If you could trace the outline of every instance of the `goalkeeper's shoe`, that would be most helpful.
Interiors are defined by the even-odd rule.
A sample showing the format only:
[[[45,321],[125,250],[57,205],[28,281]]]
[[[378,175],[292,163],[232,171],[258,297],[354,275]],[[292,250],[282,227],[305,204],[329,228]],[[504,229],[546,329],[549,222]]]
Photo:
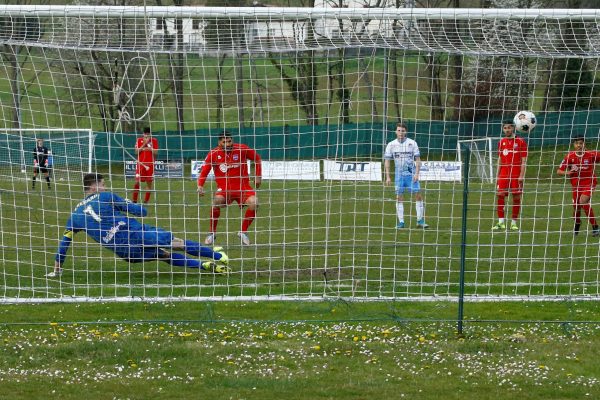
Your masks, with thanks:
[[[221,256],[217,261],[216,259],[217,262],[222,264],[224,265],[228,265],[229,263],[229,259],[226,253],[224,252],[222,247],[216,247],[212,250],[216,253],[220,254]]]
[[[600,236],[600,229],[598,225],[594,225],[592,228],[592,235],[593,237],[597,237]]]
[[[246,246],[250,245],[250,240],[246,233],[244,232],[239,232],[238,235],[240,239],[242,244]]]
[[[62,267],[61,269],[57,270],[53,270],[53,271],[45,275],[46,277],[51,278],[58,278],[62,275],[63,271]]]
[[[207,261],[203,263],[202,264],[202,269],[206,271],[212,272],[216,274],[228,274],[230,271],[229,267],[227,266],[214,261]]]
[[[515,223],[517,222],[512,221],[511,223],[510,230],[513,231],[519,231],[519,228],[517,224]]]
[[[212,232],[208,234],[205,239],[204,244],[209,245],[213,245],[215,241],[215,234],[216,233]]]
[[[506,228],[505,224],[503,222],[499,222],[493,226],[492,229],[493,230],[495,231],[500,230],[505,230]]]

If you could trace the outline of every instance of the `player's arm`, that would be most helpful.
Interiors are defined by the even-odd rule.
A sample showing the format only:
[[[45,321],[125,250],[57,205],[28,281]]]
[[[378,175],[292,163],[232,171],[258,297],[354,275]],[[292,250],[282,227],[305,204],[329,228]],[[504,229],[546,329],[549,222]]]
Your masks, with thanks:
[[[568,168],[569,165],[568,158],[567,156],[561,163],[558,169],[557,170],[557,174],[561,176],[570,176],[572,172],[571,168]]]
[[[156,158],[159,149],[158,148],[158,142],[154,137],[151,142],[152,144],[152,150],[154,158]]]
[[[65,260],[69,249],[73,239],[74,234],[77,232],[72,226],[72,216],[67,223],[64,233],[55,256],[54,270],[45,276],[53,278],[54,277],[59,277],[62,273],[62,266]]]
[[[32,154],[33,154],[33,164],[34,166],[38,166],[38,165],[37,148],[38,147],[34,148],[34,150]]]
[[[521,166],[520,173],[518,179],[519,181],[523,181],[525,177],[527,162],[527,157],[523,157],[521,161]]]
[[[262,182],[262,163],[260,155],[254,150],[252,149],[248,149],[248,158],[249,158],[253,161],[254,165],[254,176],[255,188],[259,188]]]
[[[521,139],[521,166],[520,173],[518,179],[520,182],[524,181],[525,177],[527,163],[528,151],[527,145],[525,141]]]
[[[385,181],[386,185],[389,185],[391,182],[390,168],[391,160],[387,158],[385,158],[384,161],[384,169],[386,178]]]
[[[206,158],[202,167],[199,174],[197,184],[198,188],[197,190],[199,195],[202,196],[205,194],[204,187],[204,185],[209,174],[212,168],[212,164],[211,162],[212,158],[210,152],[209,154]]]
[[[415,173],[413,177],[413,181],[416,182],[419,180],[420,174],[421,162],[420,155],[416,155],[415,158]]]
[[[112,203],[114,208],[120,211],[136,216],[141,217],[145,217],[148,213],[145,207],[139,204],[134,203],[119,196],[113,193],[112,196]]]

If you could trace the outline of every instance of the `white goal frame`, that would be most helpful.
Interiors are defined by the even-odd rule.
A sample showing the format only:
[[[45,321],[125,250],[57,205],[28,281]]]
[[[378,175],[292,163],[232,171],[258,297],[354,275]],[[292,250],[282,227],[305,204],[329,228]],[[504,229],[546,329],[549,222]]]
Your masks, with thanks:
[[[26,173],[28,165],[26,161],[27,159],[27,154],[32,153],[24,146],[23,139],[23,133],[31,132],[34,133],[48,133],[50,136],[50,143],[54,140],[60,140],[51,138],[52,133],[66,132],[73,133],[81,132],[85,134],[81,136],[87,136],[87,145],[89,150],[87,162],[84,165],[88,166],[85,172],[92,172],[94,155],[94,132],[90,129],[80,129],[58,128],[38,128],[34,129],[30,128],[15,128],[1,129],[0,127],[0,133],[17,133],[20,138],[21,168],[21,173]],[[34,136],[30,137],[34,139],[38,139]]]
[[[166,63],[171,54],[192,54],[199,64],[177,64],[188,69],[186,73],[195,68],[203,73],[210,71],[203,79],[195,76],[197,87],[205,86],[190,113],[194,120],[201,120],[201,112],[215,110],[222,120],[217,122],[207,119],[193,127],[194,132],[206,131],[193,138],[207,148],[193,149],[205,154],[209,144],[214,144],[215,131],[235,124],[234,110],[225,109],[238,107],[238,123],[243,102],[239,102],[238,89],[244,90],[243,78],[250,80],[250,93],[262,95],[263,90],[288,110],[267,115],[265,126],[252,125],[252,128],[270,128],[270,121],[277,121],[283,128],[291,126],[290,121],[306,125],[313,114],[301,107],[319,102],[318,106],[334,108],[341,104],[357,111],[356,125],[371,122],[371,128],[364,128],[361,132],[371,129],[371,137],[353,142],[354,136],[342,129],[327,131],[327,140],[314,145],[315,149],[327,148],[332,154],[318,159],[314,150],[310,160],[299,159],[290,161],[309,161],[321,163],[326,158],[370,167],[371,163],[381,165],[383,150],[387,141],[394,134],[386,128],[392,123],[391,103],[398,105],[397,117],[407,123],[419,144],[423,161],[456,160],[463,162],[461,144],[480,141],[488,144],[490,156],[485,155],[485,166],[490,178],[481,191],[479,200],[471,200],[480,213],[470,221],[470,233],[482,233],[485,238],[466,262],[471,262],[472,292],[466,295],[473,301],[490,299],[499,300],[558,300],[566,298],[599,299],[600,291],[591,294],[575,291],[569,286],[574,282],[578,289],[598,282],[589,263],[595,256],[586,253],[582,258],[588,263],[580,268],[574,264],[563,263],[564,271],[553,265],[558,258],[553,254],[544,250],[535,255],[527,254],[517,235],[509,236],[492,235],[489,227],[494,205],[489,185],[495,178],[493,137],[477,138],[473,136],[494,135],[493,131],[468,130],[469,125],[481,122],[491,125],[498,115],[493,114],[487,119],[473,111],[473,116],[454,116],[448,120],[450,129],[423,128],[423,121],[435,122],[433,103],[418,103],[420,95],[444,91],[417,85],[404,85],[403,79],[430,79],[425,71],[429,65],[437,65],[449,72],[453,67],[449,55],[466,56],[458,67],[470,67],[476,72],[489,66],[478,64],[487,57],[523,59],[537,57],[544,61],[574,57],[584,59],[600,58],[600,35],[595,28],[589,31],[594,35],[588,47],[578,53],[551,36],[561,29],[540,34],[529,44],[527,34],[518,37],[528,44],[506,40],[505,33],[519,35],[519,31],[506,28],[524,21],[532,25],[541,20],[561,23],[573,21],[600,22],[600,9],[519,9],[379,8],[349,8],[217,7],[100,6],[0,5],[0,14],[9,17],[39,18],[49,31],[32,40],[23,35],[7,33],[0,37],[7,46],[41,48],[43,57],[32,51],[44,68],[51,64],[48,60],[59,60],[57,70],[69,78],[81,76],[65,65],[71,52],[89,52],[100,50],[105,58],[88,64],[103,67],[89,76],[113,83],[92,90],[84,84],[76,87],[57,79],[62,90],[76,88],[71,102],[79,101],[77,105],[57,115],[69,115],[69,120],[64,123],[76,125],[70,119],[77,119],[76,126],[100,126],[99,119],[106,124],[96,131],[107,135],[107,158],[101,158],[99,148],[96,166],[94,160],[94,129],[36,128],[45,119],[32,117],[23,125],[7,114],[3,124],[24,126],[24,129],[5,129],[1,132],[13,132],[21,136],[21,166],[26,169],[27,148],[23,146],[23,134],[30,132],[82,132],[90,148],[88,159],[81,163],[81,172],[92,172],[99,164],[107,165],[108,179],[120,180],[119,194],[126,198],[131,196],[132,182],[118,175],[121,169],[116,167],[121,158],[112,163],[111,155],[132,157],[134,136],[139,134],[140,127],[152,123],[159,130],[172,131],[177,122],[186,121],[174,112],[173,108],[183,109],[177,101],[177,95],[184,99],[189,92],[177,91],[173,82],[173,104],[156,106],[163,100],[155,96],[155,88],[168,92]],[[152,267],[142,270],[128,269],[104,254],[104,249],[84,238],[79,239],[79,260],[83,260],[83,266],[70,265],[61,281],[48,279],[41,271],[50,267],[47,262],[53,255],[55,247],[38,249],[28,241],[26,233],[20,232],[19,243],[13,245],[15,254],[4,257],[11,263],[12,281],[32,281],[31,286],[10,287],[13,293],[24,288],[23,294],[0,297],[0,302],[73,301],[144,301],[148,299],[171,300],[315,300],[344,297],[364,301],[390,300],[419,301],[455,300],[456,287],[457,243],[456,234],[459,221],[458,206],[462,190],[447,182],[439,183],[423,182],[426,206],[409,204],[407,195],[402,215],[410,216],[414,223],[407,222],[406,230],[400,231],[403,225],[394,223],[400,208],[392,191],[384,191],[380,182],[340,183],[344,179],[334,180],[321,179],[320,173],[317,182],[297,182],[291,190],[283,184],[278,189],[285,199],[271,204],[284,208],[280,216],[262,205],[257,217],[261,222],[252,224],[250,236],[261,238],[255,254],[243,249],[238,242],[230,247],[234,252],[232,258],[239,268],[234,273],[237,280],[232,285],[228,279],[209,281],[203,277],[201,283],[189,283],[186,276],[178,290],[168,292],[177,281],[172,279],[167,284],[159,279],[164,270]],[[148,218],[153,225],[161,226],[166,221],[167,228],[201,243],[205,236],[208,213],[193,213],[208,205],[197,201],[196,186],[191,197],[189,187],[196,183],[188,180],[163,181],[153,193],[155,199],[161,195],[162,204],[157,204]],[[162,47],[153,42],[151,32],[153,19],[173,20],[179,18],[198,20],[209,25],[207,21],[222,18],[224,24],[238,25],[238,30],[231,29],[223,47],[207,40],[202,44]],[[43,234],[46,244],[55,242],[81,193],[81,182],[68,182],[53,193],[45,190],[24,210],[16,211],[7,218],[16,225],[25,220],[22,215],[32,216],[40,208],[53,223]],[[315,68],[301,78],[320,68],[321,90],[327,85],[327,100],[317,98],[314,103],[293,104],[288,100],[295,95],[293,87],[304,93],[318,92],[316,84],[310,90],[294,81],[301,73],[295,67],[310,65]],[[298,36],[249,43],[247,34],[253,23],[270,24],[274,21],[289,21]],[[132,85],[129,89],[120,83],[125,71],[134,71],[135,64],[130,70],[127,60],[144,58],[156,74],[151,85]],[[549,235],[562,235],[570,221],[568,204],[560,213],[544,220],[555,219],[538,229],[541,222],[533,221],[530,232],[544,231]],[[241,84],[227,76],[223,80],[229,79],[228,102],[223,103],[221,99],[214,100],[209,97],[221,95],[207,81],[217,82],[214,71],[220,72],[222,67],[240,79]],[[103,41],[90,40],[86,27],[103,34],[102,29],[110,29],[109,23],[120,23],[128,28],[131,36],[121,35],[121,31]],[[463,39],[460,34],[475,26],[483,32],[489,24],[498,24],[500,34],[493,38],[475,38],[478,34]],[[513,98],[527,98],[535,96],[535,81],[512,80],[504,76],[490,82],[525,86],[529,82],[531,91],[521,95],[521,89]],[[9,188],[5,192],[14,209],[18,209],[23,182],[8,182]],[[345,25],[348,30],[337,29],[334,36],[332,29],[317,39],[304,33],[318,24],[322,28],[334,24]],[[282,149],[304,150],[299,128],[296,136],[291,134],[285,137]],[[342,112],[328,112],[321,125],[341,126],[348,125]],[[415,229],[418,213],[439,216],[442,221],[428,220],[431,229],[427,231]],[[52,95],[33,90],[29,93],[12,93],[31,102],[52,100]],[[393,67],[396,78],[401,77],[394,87],[396,96],[400,91],[406,98],[395,102],[389,92]],[[333,76],[343,75],[350,64],[359,66],[347,73],[353,76],[354,82],[334,82]],[[496,257],[500,246],[512,251],[525,260],[521,263],[504,254]],[[372,153],[364,155],[358,151],[349,155],[343,153],[346,148],[357,148],[363,145]],[[88,105],[107,106],[100,111],[96,109],[83,117],[78,113]],[[222,218],[240,219],[234,207],[229,207]],[[182,140],[180,149],[173,145],[173,153],[191,153]],[[552,68],[535,64],[531,70],[553,73]],[[97,95],[101,100],[82,101],[81,93]],[[454,109],[478,111],[476,105],[461,105]],[[537,234],[538,248],[551,243]],[[229,57],[226,64],[213,64],[218,56]],[[510,111],[500,106],[493,107],[478,109],[488,111]],[[232,244],[232,228],[222,234],[229,238],[226,246]],[[428,200],[431,192],[438,190],[437,203]],[[257,58],[255,54],[263,55],[265,63],[256,68]],[[461,74],[456,82],[471,82],[470,77]],[[440,156],[426,154],[429,147],[440,151]],[[438,78],[448,87],[449,78],[440,74]],[[25,274],[19,270],[19,266],[28,264],[29,269]],[[124,64],[118,65],[115,54],[122,55]],[[275,68],[259,76],[261,67]],[[256,137],[246,137],[241,141],[250,144]],[[152,110],[165,119],[159,120],[153,119]],[[285,209],[291,196],[297,203]],[[543,134],[543,121],[534,134]],[[106,284],[107,275],[115,278],[113,284]],[[93,290],[82,296],[79,287]],[[453,29],[452,21],[469,21],[469,25],[456,23]],[[556,279],[546,278],[547,273],[556,272]],[[544,111],[534,110],[542,122]],[[429,62],[440,54],[447,59]],[[256,257],[261,245],[268,250]],[[443,144],[431,144],[435,135]],[[144,84],[146,76],[142,72],[138,81]],[[48,122],[49,117],[44,123],[55,127],[61,123]],[[270,87],[265,89],[264,77],[268,77]],[[270,150],[281,144],[274,142],[268,145]],[[535,276],[539,281],[527,281],[527,276]],[[523,286],[527,287],[522,292],[510,291]],[[537,195],[527,197],[528,201],[537,201]],[[156,282],[145,280],[148,272]],[[23,254],[31,250],[38,251],[32,256]],[[188,229],[189,220],[199,221]],[[558,186],[562,182],[539,183]],[[381,135],[373,140],[375,128]],[[171,205],[181,206],[172,213]],[[40,287],[46,297],[40,300]],[[551,191],[540,191],[539,198]],[[53,51],[49,56],[44,53],[47,48]],[[267,60],[273,54],[281,58]],[[260,103],[257,109],[269,109]],[[119,113],[116,117],[111,113],[118,108]],[[554,150],[564,151],[563,147],[555,146]],[[34,104],[31,114],[39,111]],[[575,278],[565,277],[574,271]],[[444,100],[439,104],[448,105],[450,101]],[[447,26],[449,31],[436,31]],[[136,113],[135,106],[145,111]],[[538,177],[528,176],[535,183]],[[301,226],[310,219],[310,226]],[[342,92],[351,93],[344,99]],[[120,94],[126,97],[120,104]],[[252,114],[252,124],[258,120]],[[433,230],[437,236],[427,236]],[[191,84],[184,89],[197,88]],[[339,49],[353,49],[346,53]],[[554,204],[562,207],[562,200]],[[528,105],[539,105],[532,100]],[[354,192],[347,193],[349,185]],[[132,281],[137,277],[144,282]],[[110,151],[115,142],[114,154]],[[407,113],[404,108],[414,108]],[[378,107],[381,112],[371,112]],[[457,155],[453,154],[455,142]],[[165,146],[159,150],[170,151]],[[134,96],[140,93],[148,97]],[[164,107],[158,111],[152,107]],[[57,192],[64,197],[53,196]],[[413,121],[407,114],[415,116]],[[402,101],[410,98],[411,103]],[[245,61],[248,67],[244,73]],[[178,270],[179,275],[187,274]],[[315,36],[316,29],[310,32]],[[222,83],[220,74],[218,84]],[[366,28],[369,24],[373,31]]]

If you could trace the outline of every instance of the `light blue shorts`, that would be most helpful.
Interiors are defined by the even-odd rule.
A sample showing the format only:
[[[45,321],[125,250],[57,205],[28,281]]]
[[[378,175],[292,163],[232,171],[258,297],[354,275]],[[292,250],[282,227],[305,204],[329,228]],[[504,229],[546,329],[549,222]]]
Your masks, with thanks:
[[[413,176],[409,175],[404,175],[396,178],[395,184],[396,190],[396,195],[401,195],[408,191],[411,193],[416,193],[420,192],[420,185],[419,181],[413,182]]]

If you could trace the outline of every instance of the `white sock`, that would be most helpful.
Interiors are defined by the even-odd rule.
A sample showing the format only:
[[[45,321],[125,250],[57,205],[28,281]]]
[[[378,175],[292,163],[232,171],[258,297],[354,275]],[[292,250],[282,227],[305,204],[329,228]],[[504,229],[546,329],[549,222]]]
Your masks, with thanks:
[[[512,224],[517,224],[517,220],[513,219],[512,220]]]
[[[396,202],[396,206],[397,216],[399,222],[404,222],[404,209],[403,202]]]
[[[424,202],[422,201],[416,201],[415,205],[416,207],[417,220],[422,220],[424,217]]]
[[[504,223],[505,221],[505,219],[503,218],[499,218],[499,223]]]

